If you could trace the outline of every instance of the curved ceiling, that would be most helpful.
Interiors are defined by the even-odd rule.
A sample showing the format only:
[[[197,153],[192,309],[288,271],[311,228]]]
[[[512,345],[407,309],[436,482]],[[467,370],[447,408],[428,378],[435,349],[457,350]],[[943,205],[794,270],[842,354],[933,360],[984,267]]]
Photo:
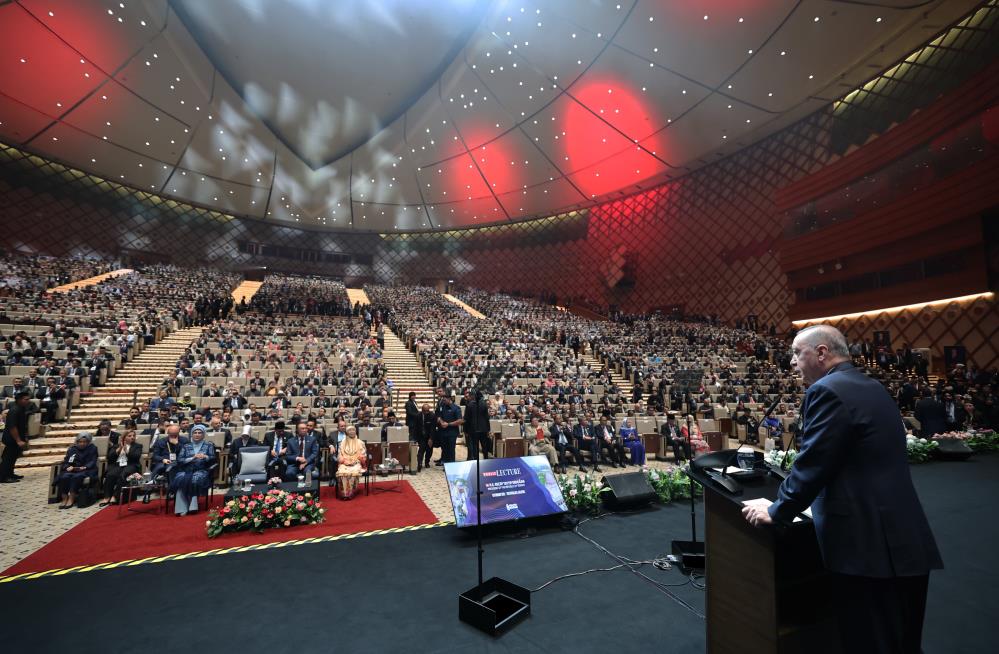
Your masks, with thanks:
[[[914,49],[978,4],[970,0],[795,1],[747,0],[658,1],[540,0],[486,3],[478,0],[128,0],[22,0],[0,4],[0,139],[91,173],[157,194],[226,212],[296,226],[385,232],[470,227],[553,214],[672,179],[738,150],[838,98]]]

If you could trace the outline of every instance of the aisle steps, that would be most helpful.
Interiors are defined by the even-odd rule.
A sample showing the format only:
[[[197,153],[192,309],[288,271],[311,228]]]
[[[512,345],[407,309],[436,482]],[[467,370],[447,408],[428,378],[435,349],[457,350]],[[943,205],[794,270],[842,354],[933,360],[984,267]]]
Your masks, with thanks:
[[[395,394],[393,407],[400,422],[405,422],[405,406],[409,392],[415,392],[417,404],[421,407],[425,402],[434,407],[434,391],[425,372],[414,353],[407,349],[405,345],[386,324],[385,333],[385,347],[383,351],[383,361],[387,368],[387,377],[393,381]]]

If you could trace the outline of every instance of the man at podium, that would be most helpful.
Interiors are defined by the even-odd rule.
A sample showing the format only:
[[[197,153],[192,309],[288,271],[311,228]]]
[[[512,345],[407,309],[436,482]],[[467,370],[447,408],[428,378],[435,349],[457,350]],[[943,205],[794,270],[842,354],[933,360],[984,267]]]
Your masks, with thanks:
[[[853,367],[845,337],[832,326],[818,325],[802,330],[792,342],[793,362],[808,387],[802,406],[802,448],[787,479],[781,484],[776,501],[768,506],[750,503],[742,513],[753,526],[792,522],[794,517],[810,507],[824,566],[832,573],[835,592],[834,604],[845,651],[874,652],[919,652],[930,570],[943,567],[937,546],[913,485],[906,456],[905,434],[897,405],[881,384]]]

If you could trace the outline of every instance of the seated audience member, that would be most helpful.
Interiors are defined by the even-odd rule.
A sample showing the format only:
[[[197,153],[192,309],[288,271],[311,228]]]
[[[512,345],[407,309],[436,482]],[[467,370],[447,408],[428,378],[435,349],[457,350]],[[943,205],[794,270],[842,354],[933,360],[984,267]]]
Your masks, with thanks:
[[[241,448],[251,446],[259,445],[259,442],[251,436],[251,425],[244,425],[242,429],[242,434],[231,442],[229,453],[230,476],[238,473],[239,452]]]
[[[58,406],[58,402],[66,398],[66,393],[64,389],[58,387],[54,377],[48,377],[46,381],[46,385],[38,390],[36,397],[40,402],[40,406],[42,414],[42,424],[49,424],[55,422]]]
[[[685,439],[689,439],[689,443],[694,457],[709,450],[708,446],[693,415],[687,415],[685,418],[686,424],[681,427],[681,434]]]
[[[316,462],[318,458],[319,446],[317,439],[309,433],[307,423],[299,422],[296,427],[296,435],[288,440],[287,453],[285,459],[287,464],[284,479],[293,480],[299,475],[311,475],[317,478]]]
[[[599,466],[600,460],[600,445],[598,440],[595,436],[588,419],[585,415],[580,415],[578,423],[574,429],[573,434],[577,444],[577,448],[580,453],[586,451],[590,452],[594,472],[602,472]]]
[[[675,415],[668,414],[666,424],[661,427],[661,434],[666,438],[667,442],[672,448],[674,455],[674,461],[679,462],[690,458],[690,447],[676,423]]]
[[[775,443],[782,444],[783,427],[779,418],[773,415],[770,415],[761,422],[760,427],[765,435],[765,437],[773,439]]]
[[[284,479],[287,465],[288,447],[288,435],[285,430],[285,424],[283,420],[275,421],[274,430],[265,434],[264,443],[269,449],[267,465],[267,470],[268,478],[279,478]]]
[[[57,478],[57,482],[62,502],[59,509],[67,509],[73,507],[78,492],[88,478],[95,484],[97,478],[98,456],[97,448],[92,442],[92,438],[89,432],[82,432],[77,438],[75,444],[69,447],[62,463],[60,473]]]
[[[620,428],[619,432],[623,447],[631,451],[631,463],[640,466],[644,469],[646,465],[646,454],[644,445],[637,431],[637,429],[632,423],[631,418],[625,418]]]
[[[552,442],[546,434],[544,428],[540,426],[539,421],[537,417],[533,417],[530,422],[530,426],[526,429],[527,436],[530,440],[529,453],[532,455],[543,455],[547,457],[553,469],[558,469],[558,453]]]
[[[340,494],[342,499],[351,499],[356,492],[359,478],[367,466],[367,455],[364,443],[357,436],[357,432],[354,426],[347,427],[346,436],[339,449],[338,464],[336,475],[337,480],[340,486]]]
[[[201,491],[208,489],[212,482],[210,468],[216,461],[214,445],[205,439],[205,426],[196,424],[191,430],[191,439],[183,446],[178,462],[177,471],[171,479],[170,487],[175,493],[175,512],[179,517],[198,510],[198,497]]]
[[[141,471],[142,465],[141,460],[143,449],[142,445],[136,442],[136,433],[134,429],[128,429],[123,435],[117,444],[109,442],[106,455],[106,464],[104,484],[104,499],[99,506],[103,507],[117,502],[120,495],[120,490],[130,475]]]
[[[600,417],[600,423],[594,427],[594,433],[598,440],[600,448],[606,448],[610,456],[610,462],[612,467],[627,466],[622,444],[619,437],[615,432],[614,427],[610,422],[607,416],[605,415]],[[607,463],[606,458],[602,462]]]
[[[573,444],[573,436],[569,427],[563,423],[562,418],[560,414],[556,414],[553,423],[549,429],[550,439],[559,456],[559,463],[562,474],[566,474],[567,470],[567,453],[573,455],[575,461],[578,465],[581,472],[588,472],[583,463],[582,457],[579,451]]]
[[[166,428],[166,434],[155,441],[151,448],[150,465],[151,472],[154,479],[161,475],[170,476],[174,470],[183,448],[189,441],[188,437],[180,435],[180,427],[175,424],[169,424]]]
[[[100,421],[98,428],[94,435],[96,437],[107,437],[109,443],[117,444],[121,435],[112,429],[112,425],[110,420],[105,418]]]
[[[331,432],[328,438],[329,443],[328,445],[331,456],[335,462],[340,445],[346,437],[346,432],[347,428],[344,419],[339,419],[335,430]]]

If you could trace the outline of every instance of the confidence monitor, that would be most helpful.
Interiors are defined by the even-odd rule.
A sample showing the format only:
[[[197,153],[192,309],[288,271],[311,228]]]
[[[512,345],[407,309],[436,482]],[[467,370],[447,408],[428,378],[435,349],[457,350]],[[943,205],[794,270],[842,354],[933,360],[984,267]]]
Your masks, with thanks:
[[[492,524],[530,518],[562,514],[568,510],[555,476],[545,455],[479,460],[481,494],[482,524]],[[456,523],[459,528],[471,527],[477,524],[475,489],[475,460],[445,463],[444,467]]]

